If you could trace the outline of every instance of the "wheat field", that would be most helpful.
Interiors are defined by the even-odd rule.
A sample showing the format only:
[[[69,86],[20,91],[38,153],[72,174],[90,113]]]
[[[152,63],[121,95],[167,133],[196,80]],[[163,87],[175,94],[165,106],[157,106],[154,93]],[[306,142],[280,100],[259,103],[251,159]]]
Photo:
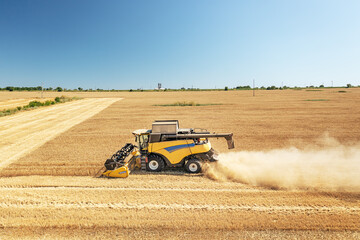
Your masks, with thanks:
[[[0,171],[0,238],[77,238],[81,239],[96,238],[183,238],[202,239],[211,237],[217,239],[280,239],[311,239],[315,238],[338,239],[360,239],[360,191],[340,188],[328,190],[313,188],[277,188],[262,184],[252,184],[235,177],[217,178],[208,173],[191,175],[180,170],[153,174],[135,172],[125,179],[110,179],[93,177],[107,159],[127,142],[133,142],[132,130],[151,127],[153,119],[178,119],[181,127],[205,128],[217,132],[233,132],[236,148],[228,151],[225,139],[211,139],[213,147],[221,153],[259,153],[296,147],[300,151],[308,149],[323,149],[327,143],[319,140],[324,134],[342,146],[350,146],[356,153],[360,137],[360,89],[347,89],[325,89],[321,91],[293,90],[257,91],[255,97],[248,91],[180,92],[142,92],[60,93],[66,96],[74,96],[91,99],[76,101],[78,108],[73,111],[64,104],[59,105],[59,111],[46,108],[29,111],[23,122],[14,119],[22,117],[21,113],[1,118],[0,124],[10,124],[0,130],[2,138],[0,148],[8,147],[5,139],[12,139],[12,148],[21,150],[28,148],[24,153],[10,161],[15,152],[1,157],[0,162],[7,162]],[[92,113],[73,123],[59,125],[57,133],[47,132],[48,139],[23,141],[42,126],[46,129],[48,124],[55,126],[63,121],[59,117],[79,116],[88,111]],[[0,92],[1,100],[36,98],[36,92]],[[161,104],[171,104],[178,101],[191,101],[201,104],[218,104],[203,106],[155,106]],[[43,111],[53,112],[55,117],[46,119]],[[45,97],[55,97],[57,93],[45,93]],[[99,109],[98,102],[106,103]]]

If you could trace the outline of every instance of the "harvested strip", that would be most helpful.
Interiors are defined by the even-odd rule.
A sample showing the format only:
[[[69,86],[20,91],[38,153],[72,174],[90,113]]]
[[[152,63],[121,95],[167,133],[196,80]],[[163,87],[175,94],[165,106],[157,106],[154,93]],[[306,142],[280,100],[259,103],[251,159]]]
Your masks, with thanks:
[[[21,124],[21,125],[41,119],[48,116],[55,119],[56,115],[50,114],[55,111],[52,109],[56,108],[57,112],[66,110],[64,109],[69,109],[69,104],[73,107],[79,105],[83,105],[83,100],[81,101],[76,101],[64,103],[60,105],[49,106],[49,107],[37,109],[37,113],[35,115],[33,111],[29,111],[23,112],[19,114],[5,117],[7,118],[2,118],[0,122],[0,130],[2,130]],[[50,113],[49,115],[45,115],[45,113]],[[32,121],[28,121],[30,117]]]
[[[0,119],[0,134],[1,138],[0,145],[0,169],[4,168],[21,157],[36,149],[54,137],[89,118],[107,107],[111,104],[121,99],[122,98],[99,98],[97,99],[85,99],[73,102],[66,103],[56,106],[52,106],[47,109],[40,109],[29,112],[20,113],[10,118],[4,117],[4,120]]]
[[[62,187],[51,186],[37,187],[21,186],[19,187],[2,187],[1,186],[0,191],[5,190],[21,190],[26,189],[37,190],[41,191],[42,190],[46,191],[49,190],[74,190],[72,189],[79,190],[115,190],[113,191],[125,190],[130,191],[128,190],[135,191],[166,191],[164,192],[170,191],[193,192],[239,192],[243,193],[248,192],[260,192],[260,190],[254,189],[213,189],[207,188],[203,189],[199,188],[190,188],[192,189],[184,188],[153,188],[131,187],[119,187],[115,186],[97,187],[86,187],[70,186]]]
[[[0,188],[0,203],[11,204],[39,204],[58,203],[75,204],[79,203],[100,204],[126,204],[128,203],[137,205],[146,204],[160,204],[169,205],[176,204],[180,205],[215,206],[243,206],[247,207],[252,206],[259,206],[270,207],[274,206],[294,208],[299,207],[321,209],[325,207],[331,209],[339,207],[346,209],[359,209],[358,193],[350,193],[333,194],[325,193],[291,192],[263,190],[265,191],[240,191],[225,191],[221,192],[220,189],[203,188],[208,191],[197,191],[200,189],[188,189],[184,190],[178,189],[171,190],[167,187],[147,188],[143,186],[128,188],[125,180],[123,184],[115,188],[103,187],[90,188],[88,187],[49,187],[23,188],[15,187],[11,188],[7,187]],[[360,216],[359,211],[356,215]]]
[[[47,115],[43,117],[43,112],[33,117],[31,115],[31,121],[28,120],[28,118],[21,118],[20,123],[14,124],[15,119],[6,124],[0,122],[1,130],[0,132],[1,142],[5,142],[9,139],[13,139],[17,135],[23,135],[30,134],[34,132],[34,130],[43,130],[43,123],[49,121],[56,121],[59,116],[55,114],[47,113]],[[56,112],[61,112],[61,115],[70,114],[76,113],[78,109],[84,108],[83,102],[74,102],[74,104],[70,107],[67,105],[56,108]]]
[[[185,231],[183,228],[160,232],[159,229],[147,228],[143,226],[136,228],[127,228],[125,229],[110,225],[112,226],[96,227],[83,227],[79,229],[68,229],[65,231],[61,228],[50,228],[46,229],[46,239],[72,239],[75,235],[77,239],[89,239],[89,236],[96,236],[101,231],[101,239],[111,239],[115,236],[119,239],[187,239],[204,239],[204,233],[200,231]],[[206,229],[206,234],[214,239],[325,239],[329,240],[334,239],[360,239],[360,231],[321,231],[317,230],[311,231],[277,230],[268,230],[264,231],[254,230],[234,230],[225,232],[218,229]],[[1,239],[44,239],[44,229],[40,227],[12,227],[5,230],[0,236]]]
[[[327,207],[295,206],[268,206],[246,205],[224,205],[202,204],[163,204],[141,203],[105,203],[83,202],[40,202],[42,203],[34,202],[8,203],[2,202],[0,204],[0,208],[101,208],[124,209],[152,209],[185,210],[223,210],[227,211],[231,210],[244,211],[253,211],[270,212],[274,211],[281,212],[326,212],[339,213],[343,212],[350,213],[348,212],[359,214],[360,207],[349,207],[335,206]]]

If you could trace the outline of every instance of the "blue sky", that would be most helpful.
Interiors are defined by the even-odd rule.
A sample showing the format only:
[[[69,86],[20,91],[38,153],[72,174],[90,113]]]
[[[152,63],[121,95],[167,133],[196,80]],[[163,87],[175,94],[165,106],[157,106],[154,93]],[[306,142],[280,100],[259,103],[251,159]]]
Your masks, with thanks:
[[[251,0],[245,1],[215,0],[108,0],[104,1],[84,0],[0,0],[0,87],[11,86],[37,86],[44,82],[44,87],[87,88],[120,89],[155,88],[160,81],[165,88],[221,88],[228,86],[251,85],[254,78],[257,86],[283,85],[292,86],[302,86],[313,85],[338,86],[347,84],[360,85],[360,1],[306,0]]]

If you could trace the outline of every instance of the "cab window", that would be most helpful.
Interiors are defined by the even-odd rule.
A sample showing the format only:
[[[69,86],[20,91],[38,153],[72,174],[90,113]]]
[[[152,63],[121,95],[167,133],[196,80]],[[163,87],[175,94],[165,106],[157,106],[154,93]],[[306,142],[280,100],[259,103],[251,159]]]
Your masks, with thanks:
[[[139,143],[140,149],[144,149],[148,147],[148,145],[149,135],[147,134],[145,135],[140,135],[139,138]]]

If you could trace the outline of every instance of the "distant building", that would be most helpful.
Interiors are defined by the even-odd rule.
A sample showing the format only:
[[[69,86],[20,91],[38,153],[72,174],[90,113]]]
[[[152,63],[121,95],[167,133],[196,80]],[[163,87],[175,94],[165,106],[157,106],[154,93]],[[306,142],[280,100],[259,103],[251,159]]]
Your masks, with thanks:
[[[158,87],[157,90],[164,90],[166,89],[162,88],[162,84],[160,83],[158,83]]]

